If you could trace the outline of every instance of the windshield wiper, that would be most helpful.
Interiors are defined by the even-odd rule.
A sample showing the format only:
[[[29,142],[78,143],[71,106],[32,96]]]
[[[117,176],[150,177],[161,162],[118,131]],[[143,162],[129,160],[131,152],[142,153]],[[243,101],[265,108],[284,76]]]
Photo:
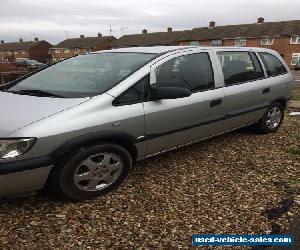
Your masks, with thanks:
[[[9,90],[5,92],[9,92],[17,94],[26,95],[31,95],[43,97],[53,97],[64,98],[64,97],[53,93],[41,90],[37,90],[34,89],[30,90],[23,90],[13,91],[9,91]]]

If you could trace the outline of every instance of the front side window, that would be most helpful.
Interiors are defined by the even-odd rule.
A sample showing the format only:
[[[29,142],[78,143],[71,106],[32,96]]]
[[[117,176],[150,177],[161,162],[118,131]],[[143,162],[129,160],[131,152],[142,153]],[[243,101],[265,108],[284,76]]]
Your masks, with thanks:
[[[64,97],[76,98],[77,97],[85,97],[98,95],[105,92],[137,70],[143,65],[154,58],[157,54],[131,53],[106,53],[82,55],[76,57],[70,58],[45,69],[20,82],[16,85],[9,89],[9,91],[24,91],[37,90],[55,94]]]
[[[261,40],[261,45],[272,45],[274,41],[274,38],[272,37],[263,37]]]
[[[290,42],[290,44],[300,44],[300,36],[292,36]]]
[[[70,53],[70,49],[69,48],[65,48],[64,51],[64,53]]]
[[[246,39],[242,38],[239,38],[235,40],[235,46],[246,46]]]
[[[224,76],[224,80],[226,86],[260,79],[264,77],[264,73],[260,64],[256,56],[253,52],[233,51],[220,51],[222,52],[217,52],[218,58],[221,64]]]
[[[129,105],[139,103],[144,101],[146,97],[145,94],[147,92],[146,90],[149,86],[150,78],[149,74],[143,78],[134,85],[127,90],[114,100],[113,105],[118,106],[125,105]]]
[[[186,88],[193,92],[201,91],[210,89],[214,88],[214,79],[212,67],[210,59],[208,53],[200,53],[194,54],[181,56],[170,60],[160,66],[155,70],[156,76],[156,85],[163,87],[177,87]]]
[[[286,73],[288,72],[280,60],[275,56],[271,54],[264,52],[259,53],[259,54],[265,66],[268,76],[274,76]]]
[[[300,64],[300,53],[293,53],[292,58],[292,62],[291,63],[292,65],[296,65]]]

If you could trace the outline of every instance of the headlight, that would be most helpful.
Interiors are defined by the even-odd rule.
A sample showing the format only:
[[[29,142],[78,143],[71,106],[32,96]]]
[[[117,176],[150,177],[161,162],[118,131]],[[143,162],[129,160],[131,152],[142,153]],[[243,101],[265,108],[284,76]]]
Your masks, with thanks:
[[[12,158],[23,155],[24,154],[30,150],[34,144],[36,140],[35,138],[27,138],[25,139],[5,139],[1,140],[0,138],[0,159],[7,159]]]

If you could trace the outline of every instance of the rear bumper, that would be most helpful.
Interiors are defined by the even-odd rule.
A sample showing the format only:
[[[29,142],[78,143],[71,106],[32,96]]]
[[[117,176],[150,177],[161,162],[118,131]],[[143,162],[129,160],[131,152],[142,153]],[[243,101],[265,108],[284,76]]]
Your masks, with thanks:
[[[24,171],[0,175],[0,197],[18,195],[25,193],[30,192],[41,189],[45,184],[47,180],[49,174],[53,166],[51,164],[50,166],[42,167]]]

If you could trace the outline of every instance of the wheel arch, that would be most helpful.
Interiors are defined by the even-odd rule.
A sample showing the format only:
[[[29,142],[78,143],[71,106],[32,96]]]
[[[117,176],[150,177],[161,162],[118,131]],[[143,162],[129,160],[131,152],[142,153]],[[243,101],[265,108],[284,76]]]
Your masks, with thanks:
[[[288,100],[286,98],[282,97],[276,99],[271,103],[275,103],[276,102],[282,105],[285,110],[287,108],[287,104]]]
[[[113,143],[118,145],[124,148],[129,152],[131,156],[133,161],[135,161],[138,155],[137,149],[135,145],[135,138],[127,133],[123,132],[111,131],[103,131],[99,132],[94,132],[86,134],[73,138],[66,142],[61,145],[50,154],[57,162],[63,158],[68,154],[83,147],[93,145],[104,143]]]

